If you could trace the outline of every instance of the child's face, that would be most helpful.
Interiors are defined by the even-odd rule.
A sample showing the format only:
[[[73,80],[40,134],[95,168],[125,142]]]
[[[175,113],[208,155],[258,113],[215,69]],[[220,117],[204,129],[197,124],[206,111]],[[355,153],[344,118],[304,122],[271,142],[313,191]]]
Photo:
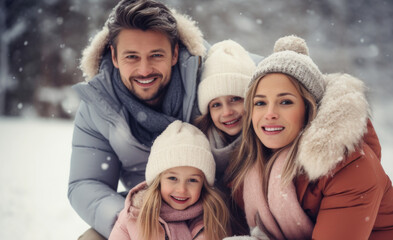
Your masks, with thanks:
[[[233,136],[237,134],[241,131],[242,127],[242,119],[244,112],[244,106],[243,104],[244,100],[242,97],[230,95],[223,96],[213,99],[209,104],[209,111],[213,122],[216,127],[220,130],[231,136]]]
[[[285,146],[291,143],[297,136],[303,127],[305,120],[305,104],[303,98],[290,80],[286,75],[278,73],[269,74],[262,78],[257,86],[256,93],[253,99],[252,123],[256,134],[262,143],[267,147],[273,149],[277,149]]]
[[[201,190],[203,186],[204,176],[203,172],[197,168],[185,166],[182,166],[169,169],[162,174],[160,179],[161,189],[160,189],[163,200],[173,208],[179,210],[183,210],[187,208],[197,202],[200,196]]]

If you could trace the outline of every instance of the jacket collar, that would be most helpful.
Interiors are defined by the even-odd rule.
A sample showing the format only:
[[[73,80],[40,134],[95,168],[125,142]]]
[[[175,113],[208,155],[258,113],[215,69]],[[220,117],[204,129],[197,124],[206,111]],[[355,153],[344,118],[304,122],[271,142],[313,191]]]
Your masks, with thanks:
[[[296,161],[298,165],[311,181],[331,173],[338,164],[343,162],[347,156],[355,152],[356,148],[361,144],[363,136],[367,133],[367,123],[369,116],[369,106],[365,94],[365,86],[362,81],[350,75],[349,74],[333,74],[325,75],[326,90],[319,106],[316,118],[311,123],[310,127],[306,129],[300,142]]]
[[[108,40],[107,37],[109,33],[108,27],[104,26],[92,39],[89,45],[83,50],[82,55],[81,61],[79,66],[82,71],[86,81],[91,80],[98,72],[101,60],[106,48],[108,44]],[[192,20],[189,16],[180,14],[172,9],[173,14],[177,21],[180,40],[190,53],[193,55],[204,57],[206,53],[206,48],[204,44],[203,34],[200,29],[196,26],[196,22]]]

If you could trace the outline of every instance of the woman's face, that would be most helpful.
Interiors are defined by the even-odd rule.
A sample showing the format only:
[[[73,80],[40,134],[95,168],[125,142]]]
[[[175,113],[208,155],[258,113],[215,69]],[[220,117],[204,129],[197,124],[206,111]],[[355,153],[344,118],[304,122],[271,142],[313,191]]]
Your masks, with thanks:
[[[303,128],[305,120],[305,104],[303,99],[299,92],[288,77],[284,74],[278,73],[273,73],[265,76],[259,81],[253,101],[252,122],[255,132],[261,142],[267,147],[271,149],[278,149],[291,143],[297,136]]]
[[[230,95],[218,97],[209,102],[209,109],[212,120],[215,126],[220,130],[231,136],[235,136],[241,131],[242,127],[242,119],[244,112],[244,100],[242,97]]]

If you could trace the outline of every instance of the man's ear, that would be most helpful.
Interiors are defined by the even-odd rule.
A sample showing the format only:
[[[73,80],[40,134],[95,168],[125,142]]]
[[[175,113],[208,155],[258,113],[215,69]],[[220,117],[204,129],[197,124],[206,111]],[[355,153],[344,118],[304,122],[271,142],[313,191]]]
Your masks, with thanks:
[[[112,60],[113,65],[117,68],[119,68],[118,65],[117,59],[116,56],[116,52],[115,48],[111,45],[110,45]]]
[[[173,53],[172,60],[172,66],[173,66],[177,63],[178,59],[178,57],[179,47],[178,42],[175,46]]]

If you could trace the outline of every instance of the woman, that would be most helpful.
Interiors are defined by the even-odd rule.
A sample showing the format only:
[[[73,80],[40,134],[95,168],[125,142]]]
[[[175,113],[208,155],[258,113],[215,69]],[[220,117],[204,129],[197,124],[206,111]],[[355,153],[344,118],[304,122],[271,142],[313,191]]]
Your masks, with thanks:
[[[323,75],[308,55],[308,49],[303,39],[293,36],[288,36],[278,40],[275,45],[274,53],[265,59],[259,64],[250,84],[245,101],[245,111],[242,142],[236,159],[228,168],[228,179],[233,187],[233,195],[239,204],[244,207],[248,224],[254,232],[259,232],[263,238],[277,239],[393,239],[393,194],[392,183],[380,164],[381,150],[378,139],[369,118],[369,108],[364,93],[365,88],[362,82],[355,78],[346,74]]]

